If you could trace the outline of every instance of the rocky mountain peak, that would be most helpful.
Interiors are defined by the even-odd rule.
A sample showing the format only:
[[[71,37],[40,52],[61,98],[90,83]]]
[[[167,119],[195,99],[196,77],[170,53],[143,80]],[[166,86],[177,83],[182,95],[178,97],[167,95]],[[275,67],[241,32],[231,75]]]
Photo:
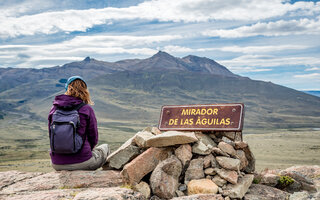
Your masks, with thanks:
[[[169,59],[176,58],[171,55],[163,51],[158,51],[156,54],[151,57],[152,58],[161,58],[166,59],[171,58]]]
[[[91,58],[88,56],[82,61],[89,62],[91,61]]]

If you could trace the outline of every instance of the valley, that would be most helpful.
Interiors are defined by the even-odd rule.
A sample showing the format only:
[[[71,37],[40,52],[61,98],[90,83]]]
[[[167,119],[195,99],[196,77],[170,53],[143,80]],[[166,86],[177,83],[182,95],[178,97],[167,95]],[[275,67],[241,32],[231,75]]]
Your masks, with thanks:
[[[162,105],[178,105],[228,103],[244,103],[245,107],[244,128],[244,140],[248,141],[257,159],[257,168],[262,169],[268,166],[273,168],[295,164],[319,164],[320,118],[320,97],[315,96],[269,82],[253,80],[247,77],[242,77],[232,73],[225,67],[212,60],[195,56],[187,56],[183,58],[176,58],[164,52],[159,52],[150,58],[142,59],[125,60],[111,63],[88,58],[78,62],[68,63],[62,66],[40,69],[25,69],[9,68],[0,70],[0,171],[16,169],[30,171],[51,171],[49,156],[49,143],[47,127],[47,116],[55,96],[64,92],[64,83],[69,76],[77,74],[83,76],[87,81],[92,98],[95,103],[93,107],[98,120],[99,134],[99,143],[109,143],[113,151],[137,132],[148,126],[157,126]]]

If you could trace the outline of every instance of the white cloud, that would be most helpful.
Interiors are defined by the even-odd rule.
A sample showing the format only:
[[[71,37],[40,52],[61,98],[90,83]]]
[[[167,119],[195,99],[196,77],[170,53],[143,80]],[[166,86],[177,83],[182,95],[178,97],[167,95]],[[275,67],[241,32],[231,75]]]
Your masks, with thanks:
[[[272,71],[272,69],[268,68],[264,68],[248,67],[228,67],[228,69],[232,70],[233,73],[237,73],[246,72],[246,73],[251,72],[263,72]]]
[[[316,57],[279,57],[268,55],[243,55],[230,60],[221,60],[218,62],[228,67],[232,70],[240,71],[245,68],[242,67],[253,67],[260,68],[268,67],[289,66],[295,66],[299,65],[310,66],[316,66],[320,65],[320,60]]]
[[[263,45],[259,46],[231,46],[221,47],[219,50],[227,52],[231,52],[244,53],[248,54],[251,53],[262,53],[279,51],[292,50],[306,49],[310,47],[311,46],[301,45]]]
[[[209,30],[203,32],[203,35],[212,37],[231,38],[235,38],[255,36],[261,35],[262,36],[285,36],[289,35],[314,34],[320,34],[320,18],[315,19],[317,20],[304,18],[305,19],[287,21],[281,20],[275,22],[261,23],[260,22],[250,26],[244,26],[237,28],[233,29],[229,29]]]
[[[294,50],[305,49],[310,48],[310,46],[302,45],[275,45],[247,46],[235,46],[237,45],[231,46],[227,46],[212,48],[192,48],[174,45],[168,45],[163,48],[164,51],[171,53],[180,52],[180,53],[191,52],[198,52],[219,51],[227,52],[242,53],[247,54],[258,53],[262,53],[273,52],[289,50]]]
[[[12,1],[7,1],[1,2],[0,9],[0,18],[9,17],[18,17],[22,15],[36,13],[52,8],[52,7],[56,5],[50,0],[42,1],[44,0],[29,0],[25,1],[19,1],[19,3]]]
[[[41,67],[48,66],[48,62],[53,64],[51,66],[84,59],[83,58],[87,56],[91,56],[105,60],[108,55],[125,54],[151,56],[157,52],[156,47],[159,43],[172,41],[182,39],[183,37],[179,35],[161,35],[139,36],[121,35],[117,36],[111,35],[97,35],[93,36],[78,36],[70,40],[59,43],[40,45],[4,45],[0,46],[0,62],[2,67],[12,67],[14,62],[15,67]]]
[[[285,3],[281,0],[232,0],[228,1],[220,0],[182,0],[178,1],[166,0],[154,0],[144,2],[135,6],[123,8],[117,8],[109,7],[101,9],[73,10],[46,12],[36,14],[20,16],[14,15],[12,11],[8,12],[4,15],[0,15],[0,38],[16,37],[22,35],[51,34],[61,32],[85,31],[90,28],[99,25],[111,23],[115,20],[133,20],[137,19],[146,20],[154,20],[176,22],[205,22],[215,20],[238,20],[251,21],[267,19],[273,17],[278,17],[289,13],[293,14],[297,11],[302,12],[306,15],[313,15],[320,12],[320,3],[306,2],[297,2],[293,4]],[[219,35],[219,33],[211,33],[210,34]]]
[[[320,67],[313,67],[312,68],[308,68],[304,71],[320,71]]]
[[[194,49],[190,49],[192,48],[185,47],[174,45],[167,45],[169,46],[165,46],[162,50],[169,53],[179,52],[183,53],[197,51]]]
[[[295,78],[307,78],[316,79],[320,80],[320,73],[314,73],[310,74],[306,74],[294,75]]]

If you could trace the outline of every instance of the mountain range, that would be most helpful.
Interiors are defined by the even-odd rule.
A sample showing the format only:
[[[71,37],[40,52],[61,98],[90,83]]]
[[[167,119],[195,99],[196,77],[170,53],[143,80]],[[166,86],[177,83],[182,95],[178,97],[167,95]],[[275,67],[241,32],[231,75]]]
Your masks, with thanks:
[[[268,82],[254,80],[234,74],[225,67],[210,59],[191,55],[181,58],[175,57],[165,52],[160,51],[148,59],[131,59],[114,62],[106,62],[87,57],[83,60],[49,68],[37,69],[0,68],[0,123],[7,113],[27,113],[31,120],[41,120],[45,121],[55,95],[59,94],[64,92],[64,84],[69,76],[79,75],[87,80],[92,97],[95,103],[94,108],[101,126],[109,122],[134,123],[144,126],[157,124],[159,118],[162,105],[202,104],[223,103],[244,103],[246,107],[245,118],[245,128],[283,128],[320,127],[320,98],[289,88]]]

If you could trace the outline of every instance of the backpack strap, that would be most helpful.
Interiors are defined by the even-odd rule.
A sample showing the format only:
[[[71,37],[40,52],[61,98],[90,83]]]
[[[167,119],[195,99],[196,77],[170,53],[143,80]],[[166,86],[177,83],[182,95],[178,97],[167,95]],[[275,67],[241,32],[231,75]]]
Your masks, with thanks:
[[[83,102],[74,107],[74,110],[78,110],[77,111],[81,108],[87,104]]]
[[[83,102],[74,107],[74,110],[80,111],[78,110],[87,104]],[[85,143],[85,141],[87,137],[87,136],[85,132],[82,145],[80,149],[82,149]]]

